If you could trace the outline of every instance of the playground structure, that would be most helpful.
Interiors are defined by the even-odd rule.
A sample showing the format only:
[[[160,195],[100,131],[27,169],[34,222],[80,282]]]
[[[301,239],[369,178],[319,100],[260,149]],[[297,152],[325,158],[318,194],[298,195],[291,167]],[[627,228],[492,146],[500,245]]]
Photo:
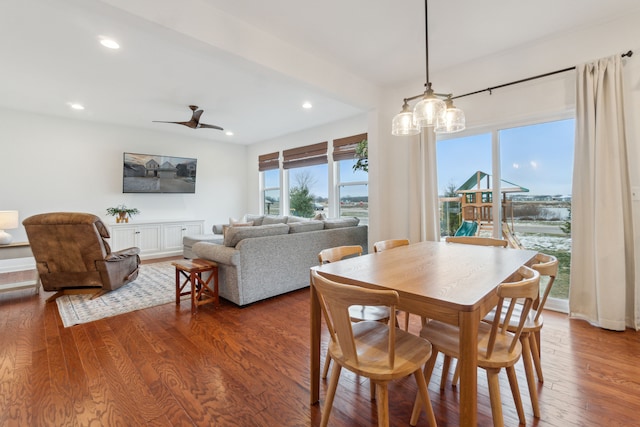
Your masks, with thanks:
[[[478,171],[455,191],[460,204],[461,224],[455,235],[479,236],[484,235],[491,235],[494,227],[493,204],[493,190],[491,186],[490,175],[481,171]],[[501,200],[502,215],[501,228],[503,238],[508,241],[510,247],[522,249],[522,246],[514,232],[513,221],[513,204],[507,197],[507,193],[528,192],[528,189],[505,180],[501,180],[500,191],[502,195]],[[486,185],[483,189],[482,182],[486,180]],[[448,197],[448,201],[453,200]]]

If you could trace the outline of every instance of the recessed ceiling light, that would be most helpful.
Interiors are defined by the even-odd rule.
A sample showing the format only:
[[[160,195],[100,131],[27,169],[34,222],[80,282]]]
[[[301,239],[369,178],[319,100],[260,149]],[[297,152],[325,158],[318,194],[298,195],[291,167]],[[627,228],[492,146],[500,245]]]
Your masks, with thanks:
[[[232,136],[235,134],[231,131],[227,131],[224,133],[228,136]]]
[[[111,39],[103,38],[100,40],[100,44],[110,49],[119,49],[120,47],[120,45],[115,41]]]
[[[75,110],[84,110],[85,108],[82,104],[76,103],[69,103],[70,107]]]
[[[305,109],[310,109],[312,108],[312,104],[311,103],[307,101],[308,102],[304,102],[302,106]]]

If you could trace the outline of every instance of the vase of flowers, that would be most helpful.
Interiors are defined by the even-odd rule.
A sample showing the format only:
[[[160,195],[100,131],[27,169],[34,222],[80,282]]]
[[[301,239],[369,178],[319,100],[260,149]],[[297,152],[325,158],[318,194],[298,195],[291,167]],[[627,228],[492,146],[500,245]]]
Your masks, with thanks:
[[[111,207],[106,210],[107,215],[116,217],[116,222],[121,223],[123,222],[128,223],[128,219],[134,215],[141,213],[137,208],[128,208],[123,204],[115,207]]]

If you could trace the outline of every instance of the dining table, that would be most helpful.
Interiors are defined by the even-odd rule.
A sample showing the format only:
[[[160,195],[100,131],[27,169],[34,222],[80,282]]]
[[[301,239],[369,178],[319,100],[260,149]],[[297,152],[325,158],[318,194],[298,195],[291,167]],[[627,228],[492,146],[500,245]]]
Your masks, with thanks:
[[[531,264],[537,252],[530,250],[425,241],[395,248],[391,250],[367,254],[311,268],[326,278],[341,283],[375,289],[395,290],[399,296],[397,309],[458,326],[460,330],[460,415],[460,426],[477,426],[477,381],[478,327],[481,319],[497,305],[498,299],[496,291],[499,284],[506,281],[523,265]],[[310,347],[310,400],[312,405],[319,401],[320,383],[320,350],[322,329],[321,310],[319,299],[312,283],[310,289],[311,340]]]

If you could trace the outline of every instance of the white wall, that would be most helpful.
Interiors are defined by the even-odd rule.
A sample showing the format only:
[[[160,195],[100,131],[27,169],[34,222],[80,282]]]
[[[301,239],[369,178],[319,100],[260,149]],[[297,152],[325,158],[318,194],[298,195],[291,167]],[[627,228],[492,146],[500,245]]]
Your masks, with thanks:
[[[193,137],[96,123],[80,120],[71,120],[9,110],[0,109],[0,133],[2,164],[0,171],[1,192],[0,210],[19,210],[20,221],[33,214],[56,211],[78,211],[92,213],[102,217],[109,224],[115,220],[105,215],[105,208],[121,204],[140,209],[141,213],[133,221],[161,220],[204,219],[206,232],[215,223],[226,222],[230,212],[244,212],[247,192],[246,171],[246,146],[220,143]],[[122,194],[123,152],[128,152],[198,158],[196,194]],[[21,225],[19,230],[10,230],[15,242],[28,240]]]

